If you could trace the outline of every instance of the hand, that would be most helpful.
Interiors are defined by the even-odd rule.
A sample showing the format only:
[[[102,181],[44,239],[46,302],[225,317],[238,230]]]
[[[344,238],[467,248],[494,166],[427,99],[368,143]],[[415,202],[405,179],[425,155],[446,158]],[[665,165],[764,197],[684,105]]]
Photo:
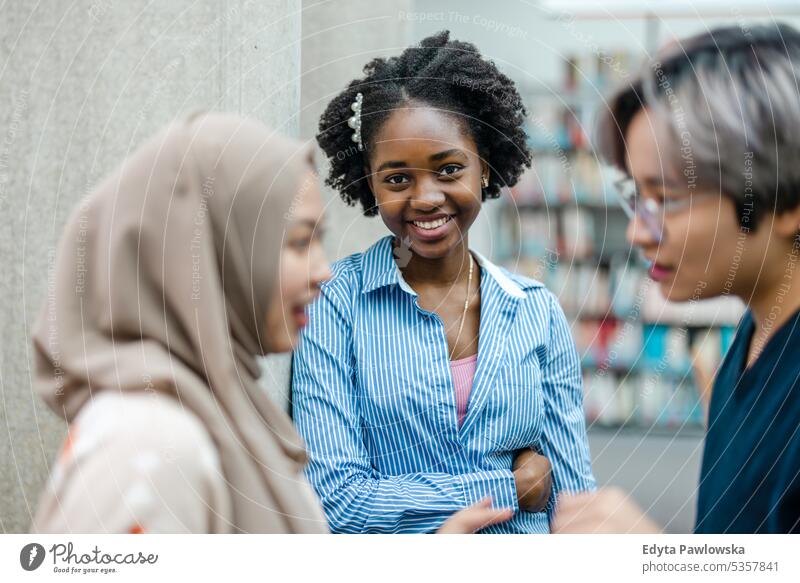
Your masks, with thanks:
[[[491,497],[487,497],[475,504],[452,515],[442,526],[437,532],[437,534],[471,534],[478,530],[494,524],[498,524],[507,521],[512,517],[513,513],[511,509],[493,509]]]
[[[529,512],[540,512],[544,510],[549,500],[552,487],[551,464],[547,458],[530,449],[526,449],[517,454],[512,469],[514,476],[518,499],[520,509]]]
[[[631,502],[625,492],[617,488],[605,488],[593,493],[559,496],[556,512],[551,525],[551,533],[568,534],[605,533],[657,534],[661,532],[657,525],[648,517],[641,510],[635,503]]]

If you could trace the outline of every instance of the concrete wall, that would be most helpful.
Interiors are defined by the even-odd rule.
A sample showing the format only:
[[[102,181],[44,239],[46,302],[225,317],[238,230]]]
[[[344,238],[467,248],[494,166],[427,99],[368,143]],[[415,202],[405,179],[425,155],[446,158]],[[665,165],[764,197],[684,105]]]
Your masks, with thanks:
[[[299,128],[301,0],[182,0],[154,3],[103,0],[47,1],[37,3],[11,2],[0,3],[0,246],[0,328],[3,332],[0,354],[0,532],[26,531],[50,461],[64,434],[63,424],[41,406],[32,392],[28,329],[45,294],[47,272],[63,222],[80,197],[149,135],[178,114],[201,108],[234,111],[254,116],[293,135]]]

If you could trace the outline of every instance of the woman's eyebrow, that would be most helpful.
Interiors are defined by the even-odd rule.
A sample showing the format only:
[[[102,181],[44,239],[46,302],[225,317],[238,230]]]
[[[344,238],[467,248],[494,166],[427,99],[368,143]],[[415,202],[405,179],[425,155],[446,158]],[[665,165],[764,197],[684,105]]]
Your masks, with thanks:
[[[454,148],[435,153],[429,156],[429,161],[435,162],[453,156],[468,159],[467,155],[462,149]],[[393,169],[404,168],[408,166],[408,163],[404,161],[387,161],[378,166],[375,172],[377,173],[387,169]]]
[[[376,170],[376,173],[386,169],[392,169],[403,168],[407,166],[407,163],[402,161],[388,161],[379,165]]]
[[[642,185],[651,188],[672,190],[681,188],[681,182],[673,180],[667,177],[653,175],[643,178],[640,183]]]
[[[457,148],[453,148],[433,154],[429,158],[430,161],[438,161],[448,157],[455,156],[467,159],[468,157],[465,152]]]
[[[317,221],[311,219],[303,218],[299,218],[291,223],[290,227],[306,227],[314,231],[319,231],[324,230],[324,221],[321,219]]]

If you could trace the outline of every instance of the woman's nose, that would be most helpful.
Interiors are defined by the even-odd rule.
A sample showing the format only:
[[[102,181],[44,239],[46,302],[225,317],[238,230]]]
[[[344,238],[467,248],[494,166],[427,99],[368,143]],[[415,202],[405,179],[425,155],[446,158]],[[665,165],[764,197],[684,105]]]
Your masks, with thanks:
[[[332,272],[328,261],[322,246],[318,244],[316,250],[312,253],[311,262],[311,284],[313,288],[318,288],[323,284],[332,278]]]
[[[651,247],[660,243],[658,239],[643,219],[636,213],[628,224],[626,230],[626,238],[631,245],[642,248]]]
[[[434,184],[428,180],[420,180],[418,185],[411,194],[409,203],[414,210],[432,210],[441,207],[444,203],[446,198],[443,192]]]

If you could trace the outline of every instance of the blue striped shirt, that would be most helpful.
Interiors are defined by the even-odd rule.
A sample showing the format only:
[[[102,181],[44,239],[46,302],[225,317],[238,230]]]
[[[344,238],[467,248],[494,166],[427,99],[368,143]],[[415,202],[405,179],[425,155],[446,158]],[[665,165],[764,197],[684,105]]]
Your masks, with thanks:
[[[438,316],[419,307],[416,294],[404,280],[393,258],[392,237],[386,236],[364,253],[357,253],[334,264],[332,279],[324,285],[320,299],[309,307],[309,321],[293,359],[293,391],[294,422],[307,443],[309,455],[308,478],[321,499],[333,533],[433,532],[453,513],[491,494],[496,507],[511,507],[516,513],[510,521],[484,530],[496,533],[547,533],[556,493],[563,491],[586,491],[594,488],[583,416],[580,362],[564,315],[553,294],[536,281],[505,271],[473,251],[481,270],[481,307],[478,360],[466,417],[459,428],[444,325]],[[512,468],[515,451],[531,447],[547,456],[553,467],[554,490],[547,511],[536,513],[519,510]]]

